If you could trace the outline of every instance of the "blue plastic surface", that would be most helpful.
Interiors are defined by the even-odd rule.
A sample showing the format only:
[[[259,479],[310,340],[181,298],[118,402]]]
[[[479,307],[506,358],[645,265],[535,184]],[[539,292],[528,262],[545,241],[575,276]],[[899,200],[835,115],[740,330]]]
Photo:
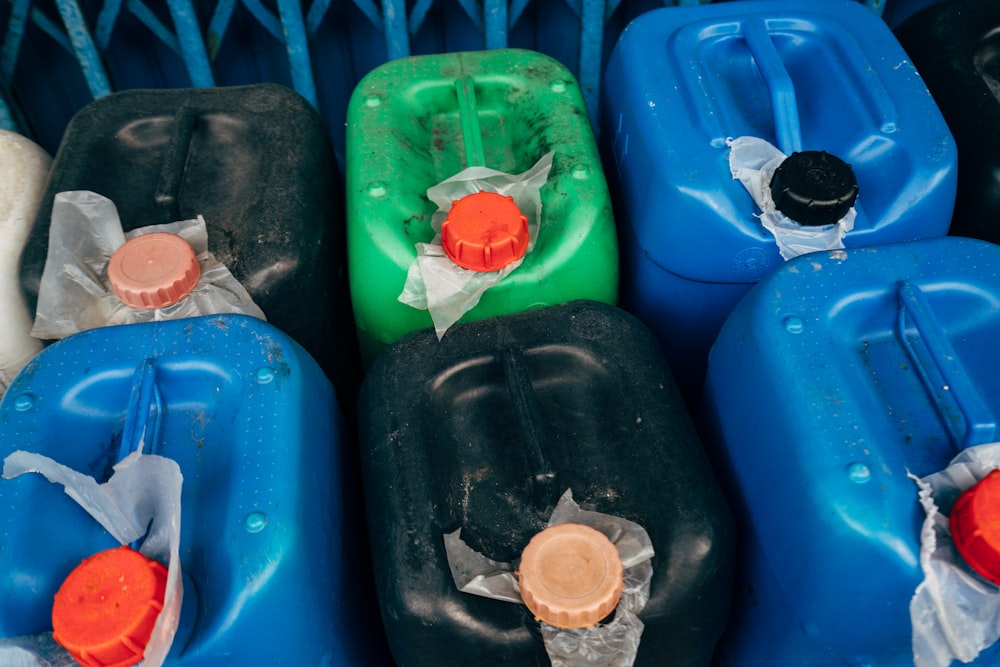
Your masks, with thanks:
[[[996,441],[1000,411],[1000,346],[1000,247],[979,240],[947,238],[821,253],[795,259],[759,283],[731,314],[711,351],[702,412],[706,445],[726,486],[744,538],[733,614],[717,655],[724,667],[860,665],[901,666],[913,664],[909,602],[923,576],[918,561],[922,517],[916,486],[906,473],[922,476],[944,469],[961,448]],[[1000,651],[995,646],[973,664],[996,664]]]
[[[88,102],[109,92],[128,88],[195,87],[273,82],[291,86],[323,111],[339,157],[343,156],[343,125],[347,102],[354,87],[367,72],[390,59],[410,55],[509,47],[538,50],[559,60],[576,74],[592,115],[596,118],[602,70],[611,47],[628,21],[645,11],[666,5],[699,5],[704,0],[381,0],[106,0],[8,0],[0,3],[0,72],[26,111],[35,140],[53,154],[68,119]],[[883,0],[864,0],[864,4],[881,13]]]
[[[615,201],[622,252],[622,304],[652,328],[662,343],[682,390],[690,399],[701,385],[708,348],[731,309],[755,281],[783,263],[773,237],[754,215],[759,212],[741,183],[731,177],[726,139],[745,135],[765,138],[787,154],[799,149],[828,151],[852,164],[859,186],[857,220],[844,241],[850,247],[945,235],[950,221],[956,186],[956,150],[951,134],[924,85],[889,29],[871,12],[853,2],[830,0],[801,8],[803,3],[774,1],[736,2],[692,8],[665,9],[643,15],[625,30],[609,62],[603,94],[602,129],[607,174]]]
[[[17,448],[41,453],[102,482],[110,476],[112,465],[134,448],[145,429],[146,451],[176,460],[183,475],[180,555],[186,581],[181,624],[167,664],[188,667],[215,665],[370,665],[385,657],[384,640],[361,564],[364,541],[360,526],[360,491],[343,459],[353,445],[343,431],[332,387],[304,350],[269,324],[245,316],[215,316],[195,319],[95,329],[68,338],[47,348],[20,373],[0,407],[0,461]],[[0,483],[0,638],[50,631],[52,599],[63,578],[86,556],[118,544],[59,487],[33,474]]]

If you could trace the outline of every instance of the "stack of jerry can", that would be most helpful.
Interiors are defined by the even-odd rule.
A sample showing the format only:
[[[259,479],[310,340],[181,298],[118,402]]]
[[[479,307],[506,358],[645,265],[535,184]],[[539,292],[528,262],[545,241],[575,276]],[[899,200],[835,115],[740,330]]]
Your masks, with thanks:
[[[0,220],[7,255],[0,286],[0,512],[0,664],[148,665],[495,665],[737,667],[952,667],[952,659],[986,667],[1000,656],[1000,474],[1000,381],[993,372],[1000,321],[1000,245],[991,220],[996,194],[992,117],[1000,108],[999,15],[990,0],[533,0],[330,2],[21,0],[0,5],[0,170],[12,203]],[[149,317],[149,322],[42,334],[42,288],[53,271]],[[97,269],[54,261],[50,236],[93,239],[87,214],[60,218],[67,191],[112,201],[124,241]],[[202,251],[151,229],[196,219],[246,311],[173,315],[205,277]]]

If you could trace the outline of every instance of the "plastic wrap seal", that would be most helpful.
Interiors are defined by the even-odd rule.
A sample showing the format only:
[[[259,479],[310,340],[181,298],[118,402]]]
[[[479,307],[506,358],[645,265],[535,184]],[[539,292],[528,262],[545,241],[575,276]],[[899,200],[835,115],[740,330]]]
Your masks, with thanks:
[[[143,227],[124,234],[115,204],[109,199],[92,191],[70,191],[57,194],[54,200],[47,257],[41,280],[32,335],[42,339],[57,339],[96,327],[180,319],[205,315],[235,313],[266,319],[264,314],[228,269],[209,252],[207,229],[203,218]],[[148,310],[132,308],[121,301],[111,288],[107,268],[112,255],[127,240],[153,232],[166,232],[180,236],[191,245],[202,270],[197,284],[187,297],[169,306]]]
[[[7,667],[79,667],[79,663],[61,646],[53,640],[51,632],[46,634],[9,638],[0,638],[0,663]]]
[[[725,141],[730,148],[729,165],[733,178],[741,182],[761,212],[758,216],[762,224],[775,238],[781,257],[786,261],[805,254],[820,251],[844,249],[843,237],[853,229],[857,211],[852,205],[847,213],[834,224],[812,227],[799,224],[777,209],[769,187],[775,171],[787,156],[767,141],[756,137],[743,136]]]
[[[975,574],[960,556],[950,535],[948,515],[960,494],[987,476],[992,469],[1000,468],[1000,442],[967,448],[957,455],[944,470],[920,478],[910,475],[918,487],[918,498],[926,514],[921,531],[920,565],[925,578],[918,586],[910,603],[914,664],[918,667],[948,667],[955,658],[966,664],[975,660],[981,651],[995,643],[1000,636],[1000,588]]]
[[[606,536],[616,548],[624,569],[624,588],[612,621],[585,628],[561,629],[541,621],[541,632],[546,651],[554,667],[630,667],[634,662],[644,625],[637,615],[648,602],[653,571],[652,560],[654,553],[652,543],[645,529],[637,523],[621,518],[581,509],[572,498],[571,490],[567,490],[559,500],[548,521],[549,527],[570,522],[590,526]],[[463,592],[508,602],[523,604],[515,571],[517,564],[497,562],[473,550],[461,540],[459,529],[444,536],[447,558],[456,587]]]
[[[8,480],[30,472],[42,474],[49,482],[64,485],[66,493],[123,545],[145,538],[139,550],[145,556],[166,565],[168,571],[164,604],[145,649],[142,667],[159,667],[164,663],[178,628],[183,597],[182,575],[179,554],[182,476],[178,464],[171,459],[156,455],[143,455],[139,449],[117,463],[110,479],[102,484],[45,456],[25,451],[15,451],[4,460],[3,478]],[[48,632],[42,634],[0,640],[0,664],[30,667],[57,667],[76,664],[66,649],[56,643]]]
[[[438,338],[442,338],[448,328],[478,304],[484,292],[498,283],[523,263],[523,257],[496,271],[481,272],[460,267],[447,256],[441,244],[441,225],[454,202],[467,195],[482,191],[492,192],[511,197],[528,221],[528,254],[533,250],[540,225],[542,208],[540,190],[546,183],[555,153],[550,152],[542,156],[528,171],[514,175],[479,166],[471,167],[428,189],[427,197],[439,207],[432,217],[431,225],[435,235],[431,243],[416,243],[417,257],[410,265],[404,287],[397,300],[418,309],[429,310]]]

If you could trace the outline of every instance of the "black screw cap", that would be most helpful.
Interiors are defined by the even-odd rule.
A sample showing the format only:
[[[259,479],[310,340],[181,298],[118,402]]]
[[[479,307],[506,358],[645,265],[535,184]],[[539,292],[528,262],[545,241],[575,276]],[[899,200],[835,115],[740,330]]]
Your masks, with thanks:
[[[793,220],[805,226],[820,226],[834,224],[846,214],[854,204],[858,193],[858,185],[851,166],[836,156],[823,151],[804,151],[794,153],[785,159],[774,172],[770,184],[770,190],[777,209]]]

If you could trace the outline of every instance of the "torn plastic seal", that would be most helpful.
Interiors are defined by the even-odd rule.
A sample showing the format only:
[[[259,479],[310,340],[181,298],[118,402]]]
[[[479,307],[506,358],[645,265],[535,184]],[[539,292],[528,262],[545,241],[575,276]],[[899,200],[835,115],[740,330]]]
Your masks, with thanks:
[[[53,640],[51,632],[46,634],[7,638],[0,638],[0,663],[8,667],[79,667],[79,663],[62,647]]]
[[[566,524],[580,524],[594,529],[608,538],[617,550],[623,569],[623,590],[613,618],[610,622],[583,628],[563,629],[541,622],[541,631],[546,651],[554,667],[630,667],[634,662],[644,625],[637,615],[647,603],[653,571],[652,562],[654,552],[651,540],[643,527],[626,519],[581,509],[573,500],[571,490],[567,490],[561,497],[548,521],[548,527]],[[496,562],[472,549],[461,540],[459,529],[444,536],[447,558],[457,588],[463,592],[508,602],[523,603],[515,563]]]
[[[182,476],[176,461],[157,455],[142,455],[141,450],[132,452],[114,466],[114,473],[106,483],[100,484],[94,479],[60,464],[50,458],[28,451],[15,451],[4,460],[3,478],[9,480],[30,472],[40,473],[51,482],[63,485],[66,493],[123,545],[145,538],[139,551],[147,557],[167,565],[166,593],[164,604],[145,649],[142,667],[160,667],[166,659],[178,628],[183,597],[182,575],[179,554]],[[37,667],[75,665],[67,650],[53,641],[50,632],[0,641],[0,663]]]
[[[948,667],[955,658],[967,664],[1000,638],[1000,588],[975,574],[958,552],[950,535],[948,515],[959,496],[1000,466],[1000,442],[969,447],[956,456],[945,470],[920,478],[910,475],[919,488],[918,498],[926,513],[921,532],[920,562],[924,577],[910,602],[910,616],[913,629],[912,643],[915,667]]]
[[[754,137],[745,136],[727,140],[726,144],[730,147],[729,164],[733,178],[741,182],[761,212],[759,217],[763,226],[774,236],[781,256],[786,261],[805,254],[820,251],[844,249],[843,237],[853,229],[857,212],[853,204],[842,217],[834,223],[816,226],[805,225],[793,220],[779,210],[772,196],[770,185],[775,172],[788,157],[777,148],[765,140]]]
[[[510,196],[528,222],[528,243],[525,255],[531,252],[537,239],[542,209],[540,190],[546,183],[555,153],[549,151],[528,170],[515,176],[481,166],[471,167],[428,189],[426,196],[439,207],[432,217],[431,225],[435,235],[430,243],[416,243],[417,257],[410,265],[404,287],[397,300],[415,308],[429,311],[439,339],[444,335],[448,328],[478,304],[484,292],[498,283],[523,263],[523,256],[494,271],[479,271],[463,268],[450,259],[442,245],[441,226],[453,204],[468,195],[484,192]]]
[[[78,332],[97,327],[188,318],[203,315],[235,313],[266,319],[247,291],[208,249],[208,238],[205,220],[201,218],[139,228],[125,235],[114,203],[102,195],[89,191],[70,191],[57,194],[54,200],[48,251],[40,285],[32,336],[42,339],[59,339]],[[179,236],[191,245],[200,267],[200,278],[187,296],[175,303],[161,308],[144,309],[127,306],[116,294],[108,276],[108,267],[113,255],[127,241],[144,235],[163,232]]]

